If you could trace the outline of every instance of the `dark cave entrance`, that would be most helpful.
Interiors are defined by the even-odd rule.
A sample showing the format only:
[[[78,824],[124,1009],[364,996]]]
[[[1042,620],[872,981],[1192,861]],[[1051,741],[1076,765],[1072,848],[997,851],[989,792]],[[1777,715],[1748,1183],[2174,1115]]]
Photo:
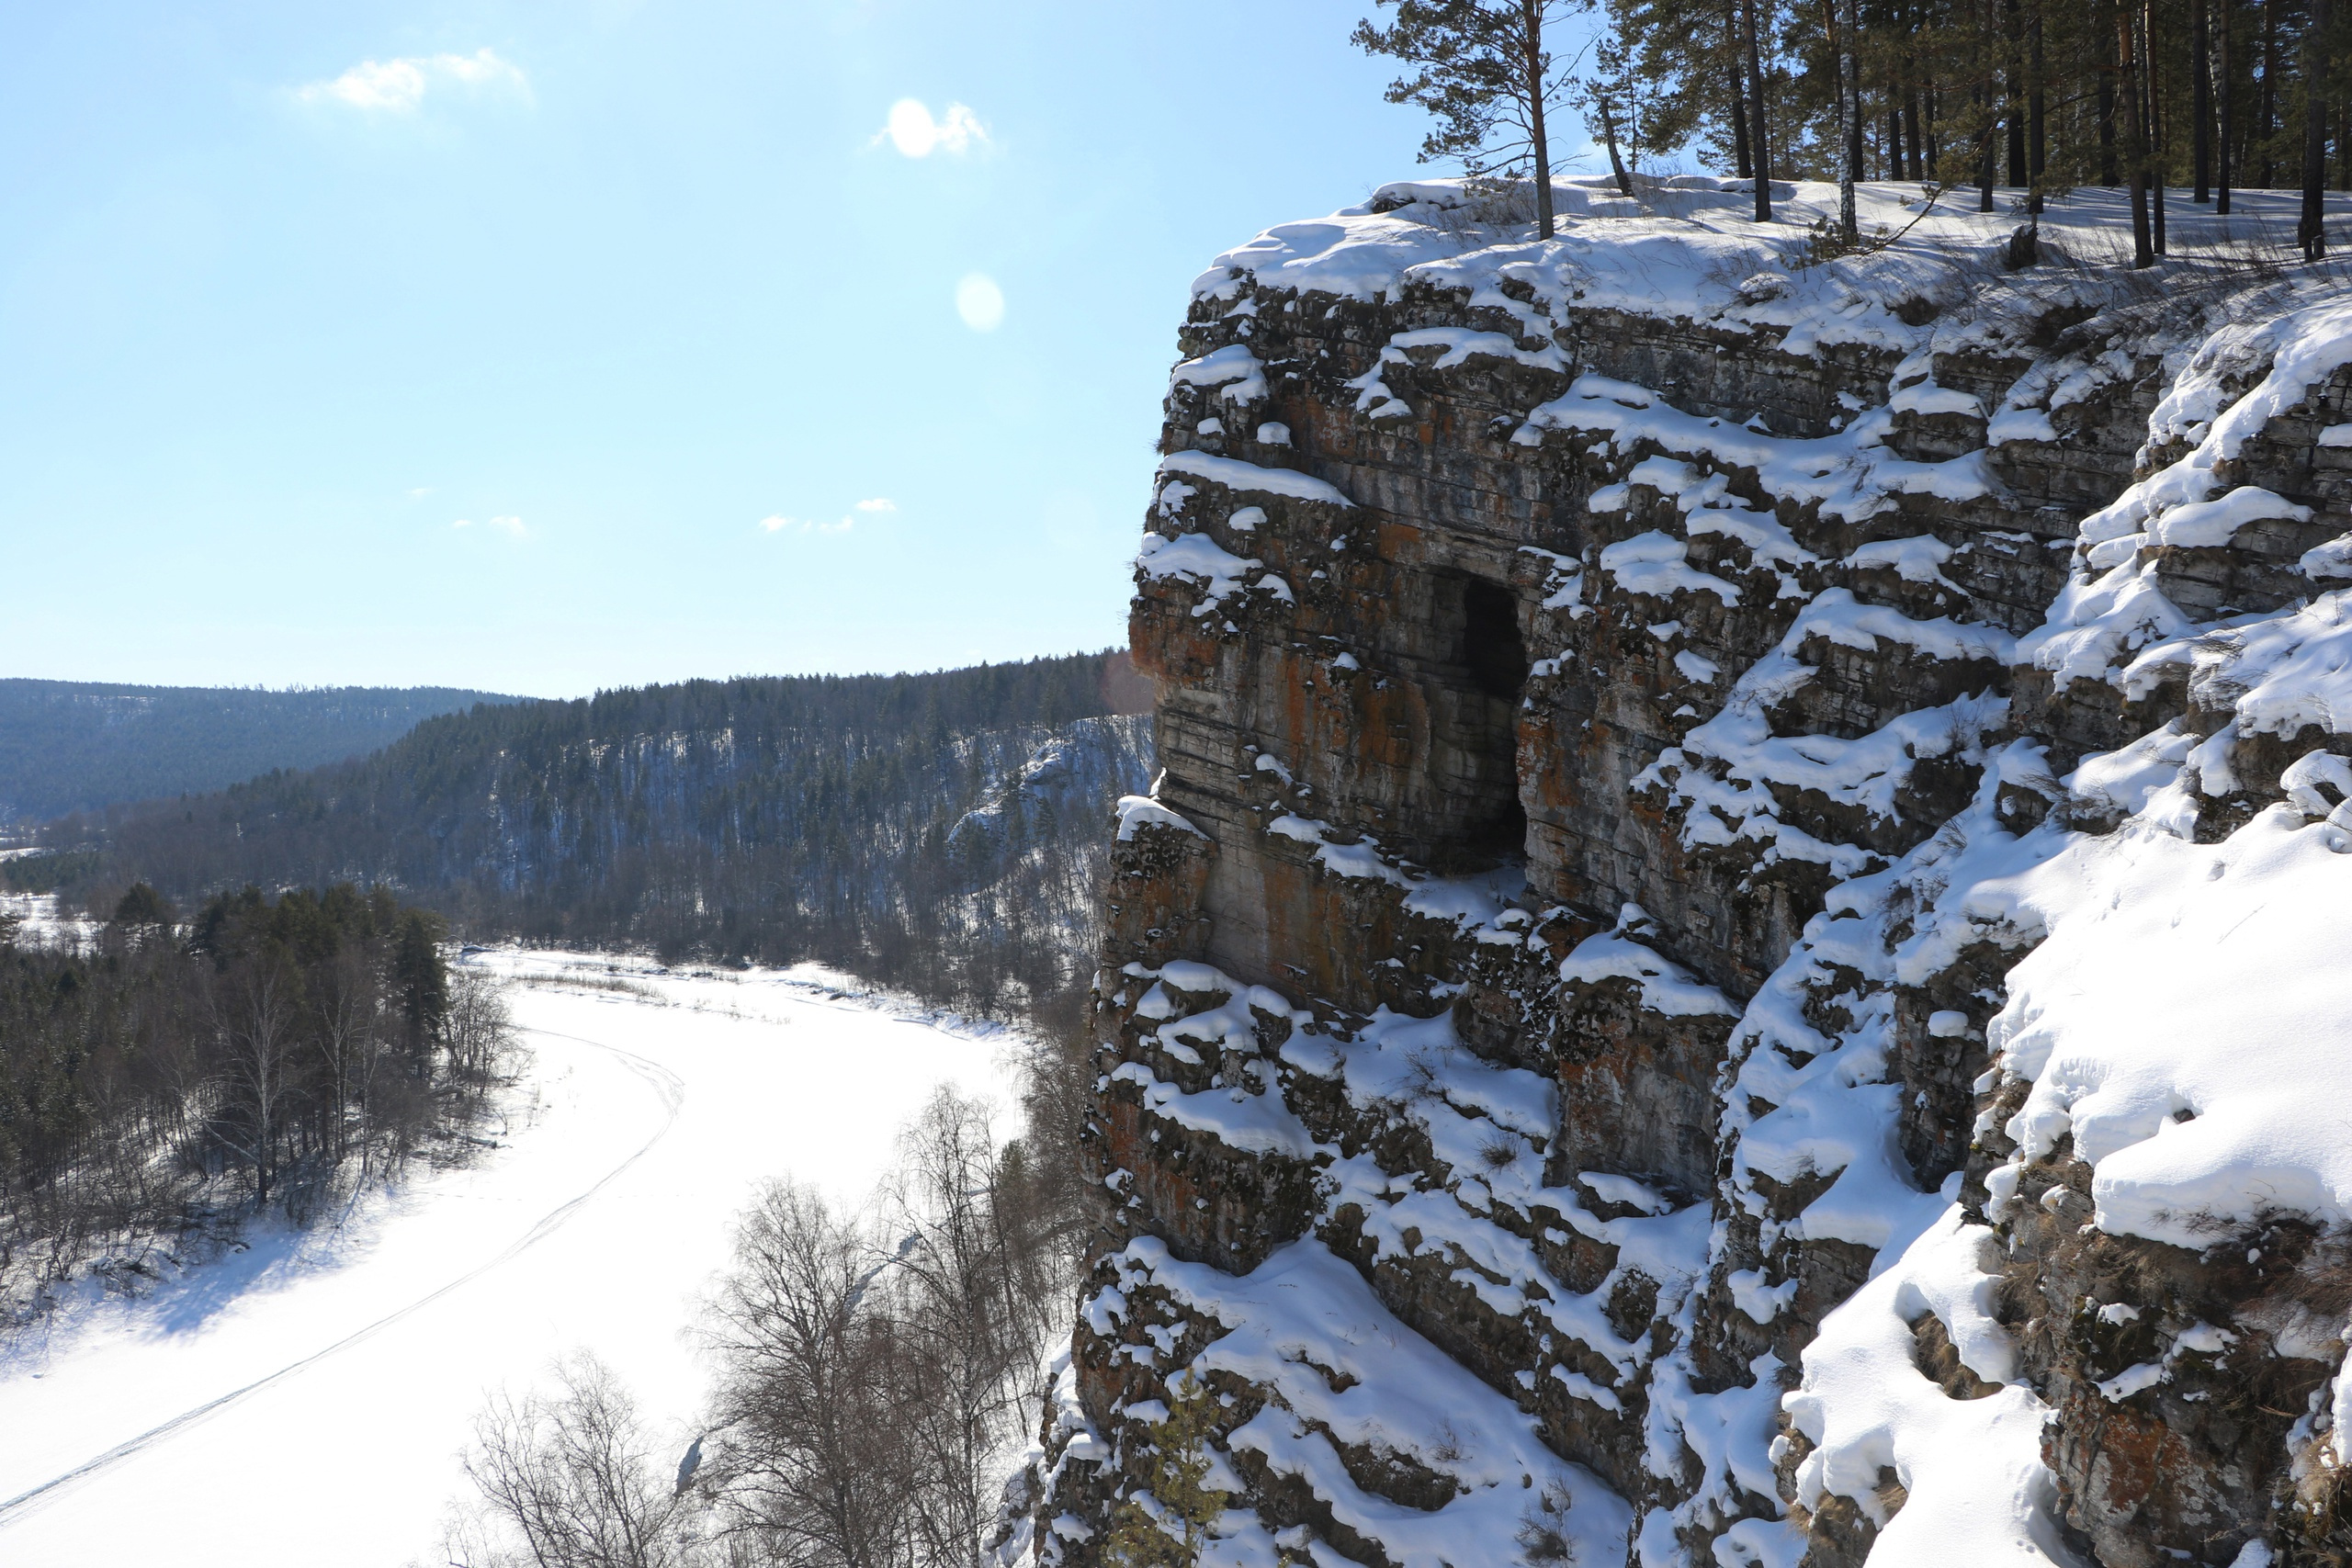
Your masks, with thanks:
[[[1449,830],[1430,850],[1431,869],[1449,874],[1485,869],[1523,855],[1528,823],[1519,790],[1517,744],[1518,713],[1532,667],[1521,629],[1519,599],[1506,585],[1464,574],[1441,578],[1437,601],[1449,713],[1440,719],[1437,737],[1439,771],[1450,797],[1443,814]]]
[[[1472,578],[1463,583],[1464,623],[1460,658],[1478,690],[1486,695],[1516,701],[1521,696],[1532,668],[1519,627],[1516,599],[1505,587]]]

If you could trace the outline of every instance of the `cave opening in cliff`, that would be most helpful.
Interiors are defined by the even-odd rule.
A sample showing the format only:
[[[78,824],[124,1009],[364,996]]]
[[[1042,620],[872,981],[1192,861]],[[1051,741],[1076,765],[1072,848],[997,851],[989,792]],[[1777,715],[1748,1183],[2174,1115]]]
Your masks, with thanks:
[[[1518,784],[1517,724],[1521,699],[1532,668],[1521,632],[1518,600],[1507,586],[1466,574],[1451,580],[1440,604],[1453,622],[1448,684],[1455,687],[1455,717],[1446,739],[1454,754],[1443,768],[1454,797],[1450,840],[1432,846],[1432,864],[1446,872],[1483,868],[1523,853],[1527,824]]]
[[[1463,661],[1479,690],[1488,696],[1517,700],[1522,693],[1532,667],[1520,632],[1515,598],[1505,587],[1472,578],[1464,586]]]

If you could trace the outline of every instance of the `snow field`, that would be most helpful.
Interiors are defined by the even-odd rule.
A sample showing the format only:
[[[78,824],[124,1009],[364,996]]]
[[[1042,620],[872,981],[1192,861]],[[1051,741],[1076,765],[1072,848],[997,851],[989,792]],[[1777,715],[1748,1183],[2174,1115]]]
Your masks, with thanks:
[[[509,999],[537,1062],[511,1099],[500,1147],[463,1168],[416,1171],[391,1193],[365,1200],[341,1227],[255,1232],[250,1249],[175,1278],[142,1300],[77,1301],[45,1329],[0,1353],[0,1560],[14,1568],[59,1568],[137,1546],[187,1565],[400,1564],[425,1561],[446,1507],[465,1484],[457,1456],[489,1389],[536,1382],[556,1355],[586,1348],[611,1364],[663,1438],[683,1451],[705,1380],[687,1336],[697,1295],[727,1259],[730,1223],[762,1179],[789,1173],[855,1204],[889,1164],[897,1131],[942,1081],[1011,1103],[1001,1035],[844,995],[840,978],[811,969],[699,978],[632,969],[625,978],[659,997],[515,985]],[[473,960],[511,974],[604,976],[604,961],[494,953]]]

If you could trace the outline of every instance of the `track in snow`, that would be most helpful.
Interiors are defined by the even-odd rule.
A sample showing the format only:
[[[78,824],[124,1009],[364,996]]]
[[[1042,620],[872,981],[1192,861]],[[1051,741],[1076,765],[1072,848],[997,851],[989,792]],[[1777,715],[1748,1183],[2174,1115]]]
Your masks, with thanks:
[[[254,1393],[367,1339],[505,1263],[548,1235],[653,1147],[673,1126],[685,1091],[678,1076],[639,1055],[605,1043],[526,1028],[524,1034],[564,1039],[606,1052],[624,1061],[656,1089],[669,1113],[653,1135],[593,1185],[548,1213],[497,1256],[394,1312],[312,1353],[176,1416],[62,1473],[0,1502],[0,1529],[15,1515],[39,1506],[41,1500],[179,1433]]]
[[[45,1350],[0,1360],[0,1561],[24,1568],[86,1562],[94,1541],[152,1539],[186,1564],[402,1563],[424,1560],[444,1507],[464,1483],[455,1459],[489,1388],[533,1381],[556,1353],[587,1348],[614,1366],[659,1424],[684,1433],[702,1383],[684,1338],[699,1292],[726,1257],[730,1220],[763,1179],[789,1171],[854,1201],[884,1168],[896,1130],[943,1077],[1001,1093],[991,1044],[761,976],[697,981],[647,977],[674,1005],[517,987],[515,1010],[537,1048],[541,1115],[474,1168],[423,1174],[345,1235],[255,1235],[254,1251],[192,1272],[140,1302],[103,1303],[56,1330]],[[499,959],[510,967],[555,968],[560,958]]]

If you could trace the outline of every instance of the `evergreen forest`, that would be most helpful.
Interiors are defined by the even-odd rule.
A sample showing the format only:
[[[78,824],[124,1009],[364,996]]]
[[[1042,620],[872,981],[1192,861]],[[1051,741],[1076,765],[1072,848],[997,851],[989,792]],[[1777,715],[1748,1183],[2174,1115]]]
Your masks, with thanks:
[[[672,962],[826,962],[976,1013],[1073,1019],[1091,964],[1094,887],[1112,800],[1148,784],[1148,719],[1114,711],[1138,706],[1123,655],[1088,654],[923,674],[698,681],[609,692],[576,701],[485,705],[433,718],[372,755],[308,770],[281,769],[220,791],[69,815],[40,830],[41,853],[5,864],[10,885],[22,891],[57,889],[102,916],[129,884],[141,879],[186,904],[250,883],[273,889],[382,885],[444,915],[465,939],[650,951]]]

